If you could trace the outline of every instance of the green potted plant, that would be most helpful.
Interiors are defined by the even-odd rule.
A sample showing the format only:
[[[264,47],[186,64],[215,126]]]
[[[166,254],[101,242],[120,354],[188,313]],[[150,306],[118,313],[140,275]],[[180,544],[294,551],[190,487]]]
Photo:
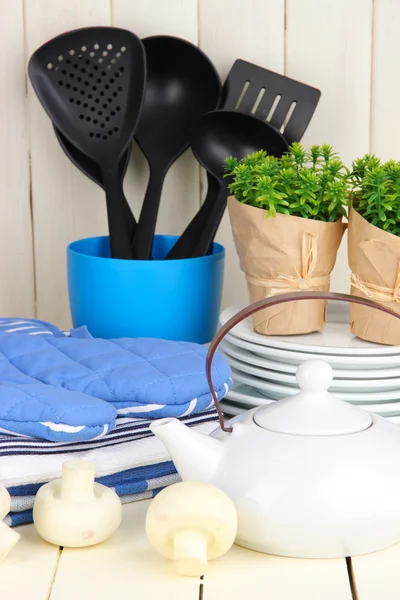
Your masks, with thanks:
[[[349,213],[348,256],[351,273],[351,293],[358,296],[370,298],[389,306],[393,310],[400,313],[400,163],[392,160],[384,163],[375,155],[366,155],[353,162],[350,175],[351,189],[351,207]],[[352,304],[350,308],[351,331],[355,335],[365,340],[392,345],[400,345],[400,326],[397,319],[378,311]]]
[[[288,291],[311,290],[328,291],[330,284],[330,274],[335,264],[337,253],[346,225],[343,221],[348,203],[348,171],[330,145],[313,146],[307,151],[300,143],[293,143],[287,152],[280,158],[269,156],[263,151],[256,152],[239,161],[232,157],[225,159],[226,176],[230,178],[229,188],[233,195],[228,200],[228,211],[241,268],[245,273],[251,302]],[[260,311],[254,317],[254,327],[259,333],[269,335],[282,335],[308,333],[322,329],[326,322],[326,303],[322,301],[311,301],[307,303],[294,302]]]

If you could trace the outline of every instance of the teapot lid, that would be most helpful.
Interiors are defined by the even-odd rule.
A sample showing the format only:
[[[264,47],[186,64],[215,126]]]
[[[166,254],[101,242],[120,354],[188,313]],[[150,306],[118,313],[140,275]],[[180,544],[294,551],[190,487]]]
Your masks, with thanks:
[[[343,435],[362,431],[370,427],[372,423],[372,417],[368,412],[339,399],[327,391],[333,379],[333,372],[331,366],[323,360],[309,360],[299,366],[296,373],[296,379],[301,391],[297,394],[288,398],[280,400],[258,409],[254,414],[254,422],[259,426],[274,432],[297,435],[312,436]]]

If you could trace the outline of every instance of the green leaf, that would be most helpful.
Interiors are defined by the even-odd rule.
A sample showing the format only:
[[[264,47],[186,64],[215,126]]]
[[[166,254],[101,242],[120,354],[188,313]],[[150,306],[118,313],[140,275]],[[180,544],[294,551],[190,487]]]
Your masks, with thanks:
[[[335,220],[346,213],[346,206],[350,205],[349,194],[352,183],[350,170],[346,168],[331,146],[327,144],[322,146],[314,145],[308,151],[299,143],[293,143],[280,158],[268,155],[265,151],[261,150],[251,154],[240,160],[229,156],[225,161],[225,176],[229,177],[228,188],[240,202],[265,209],[267,218],[271,218],[278,213],[289,214],[324,221]],[[398,192],[400,197],[400,185]]]

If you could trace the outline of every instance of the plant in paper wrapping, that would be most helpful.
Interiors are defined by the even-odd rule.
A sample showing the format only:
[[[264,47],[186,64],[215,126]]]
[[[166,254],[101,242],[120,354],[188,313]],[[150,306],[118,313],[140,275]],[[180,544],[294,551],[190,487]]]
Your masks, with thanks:
[[[290,291],[308,290],[327,291],[330,286],[330,275],[336,261],[337,252],[346,226],[342,221],[348,202],[348,171],[329,145],[313,146],[307,152],[299,143],[293,143],[286,154],[279,158],[268,156],[262,150],[239,161],[234,158],[226,159],[226,175],[232,179],[228,186],[233,195],[228,200],[228,210],[234,239],[242,270],[245,274],[251,302]],[[326,324],[326,302],[314,300],[307,303],[296,302],[275,306],[256,313],[253,317],[254,329],[262,334],[275,335],[301,334],[321,330]]]
[[[351,294],[369,298],[384,304],[400,314],[400,162],[390,161],[383,163],[376,156],[366,155],[353,162],[353,168],[350,177],[352,185],[352,206],[349,213],[348,256],[351,273]],[[351,332],[358,337],[373,342],[391,345],[400,345],[400,324],[398,320],[379,311],[353,304],[350,308]]]

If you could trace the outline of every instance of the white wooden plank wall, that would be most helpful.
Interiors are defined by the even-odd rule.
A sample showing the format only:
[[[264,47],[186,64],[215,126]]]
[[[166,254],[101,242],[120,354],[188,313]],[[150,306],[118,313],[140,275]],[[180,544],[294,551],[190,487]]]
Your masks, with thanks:
[[[7,57],[0,65],[2,88],[0,96],[0,316],[37,316],[65,327],[70,325],[66,279],[65,249],[70,240],[106,233],[106,213],[103,192],[76,169],[64,155],[55,138],[51,125],[26,78],[26,64],[32,52],[49,38],[69,29],[86,25],[109,24],[129,28],[142,37],[159,33],[177,35],[200,45],[215,63],[223,80],[236,58],[242,58],[321,88],[322,98],[304,140],[305,144],[331,142],[348,163],[369,150],[385,158],[400,158],[397,73],[400,60],[400,2],[394,0],[251,0],[151,0],[0,0],[2,41]],[[206,192],[200,185],[200,170],[189,150],[172,168],[166,179],[157,227],[157,232],[180,233],[195,213]],[[248,299],[244,279],[239,269],[228,219],[226,215],[216,238],[227,248],[224,306]],[[138,215],[148,175],[147,166],[139,150],[135,149],[125,182],[125,191],[134,211]],[[337,291],[348,291],[348,272],[345,240],[333,276],[332,288]]]
[[[340,154],[344,161],[349,165],[353,159],[369,151],[370,125],[371,57],[372,33],[372,0],[338,0],[331,2],[324,0],[303,0],[299,3],[295,0],[287,0],[286,39],[286,75],[309,83],[322,90],[320,102],[302,141],[306,144],[321,143],[331,143]],[[349,279],[350,273],[347,263],[347,236],[345,235],[338,254],[337,264],[332,275],[332,287],[333,291],[349,292]]]
[[[40,104],[29,82],[28,84],[28,113],[30,132],[31,168],[34,244],[36,279],[37,316],[63,327],[69,325],[69,311],[66,278],[66,246],[72,240],[106,233],[106,210],[103,191],[82,174],[66,157],[56,139],[51,123]],[[26,63],[36,48],[52,37],[70,29],[96,24],[107,25],[110,21],[110,11],[109,0],[69,0],[65,1],[37,0],[24,0],[25,14]],[[5,1],[11,5],[15,0]]]
[[[200,32],[200,46],[211,58],[220,72],[223,81],[224,81],[234,61],[239,58],[255,63],[280,73],[284,72],[285,4],[284,0],[249,0],[245,5],[239,0],[200,0],[199,20]],[[219,229],[217,240],[225,246],[227,250],[223,304],[227,305],[238,302],[247,303],[247,290],[244,277],[240,270],[237,255],[234,247],[228,215],[226,213]]]
[[[17,316],[21,314],[34,317],[34,282],[29,171],[29,151],[25,104],[24,31],[23,11],[21,2],[0,0],[0,37],[3,48],[3,59],[0,63],[0,79],[1,83],[0,104],[0,315]]]

